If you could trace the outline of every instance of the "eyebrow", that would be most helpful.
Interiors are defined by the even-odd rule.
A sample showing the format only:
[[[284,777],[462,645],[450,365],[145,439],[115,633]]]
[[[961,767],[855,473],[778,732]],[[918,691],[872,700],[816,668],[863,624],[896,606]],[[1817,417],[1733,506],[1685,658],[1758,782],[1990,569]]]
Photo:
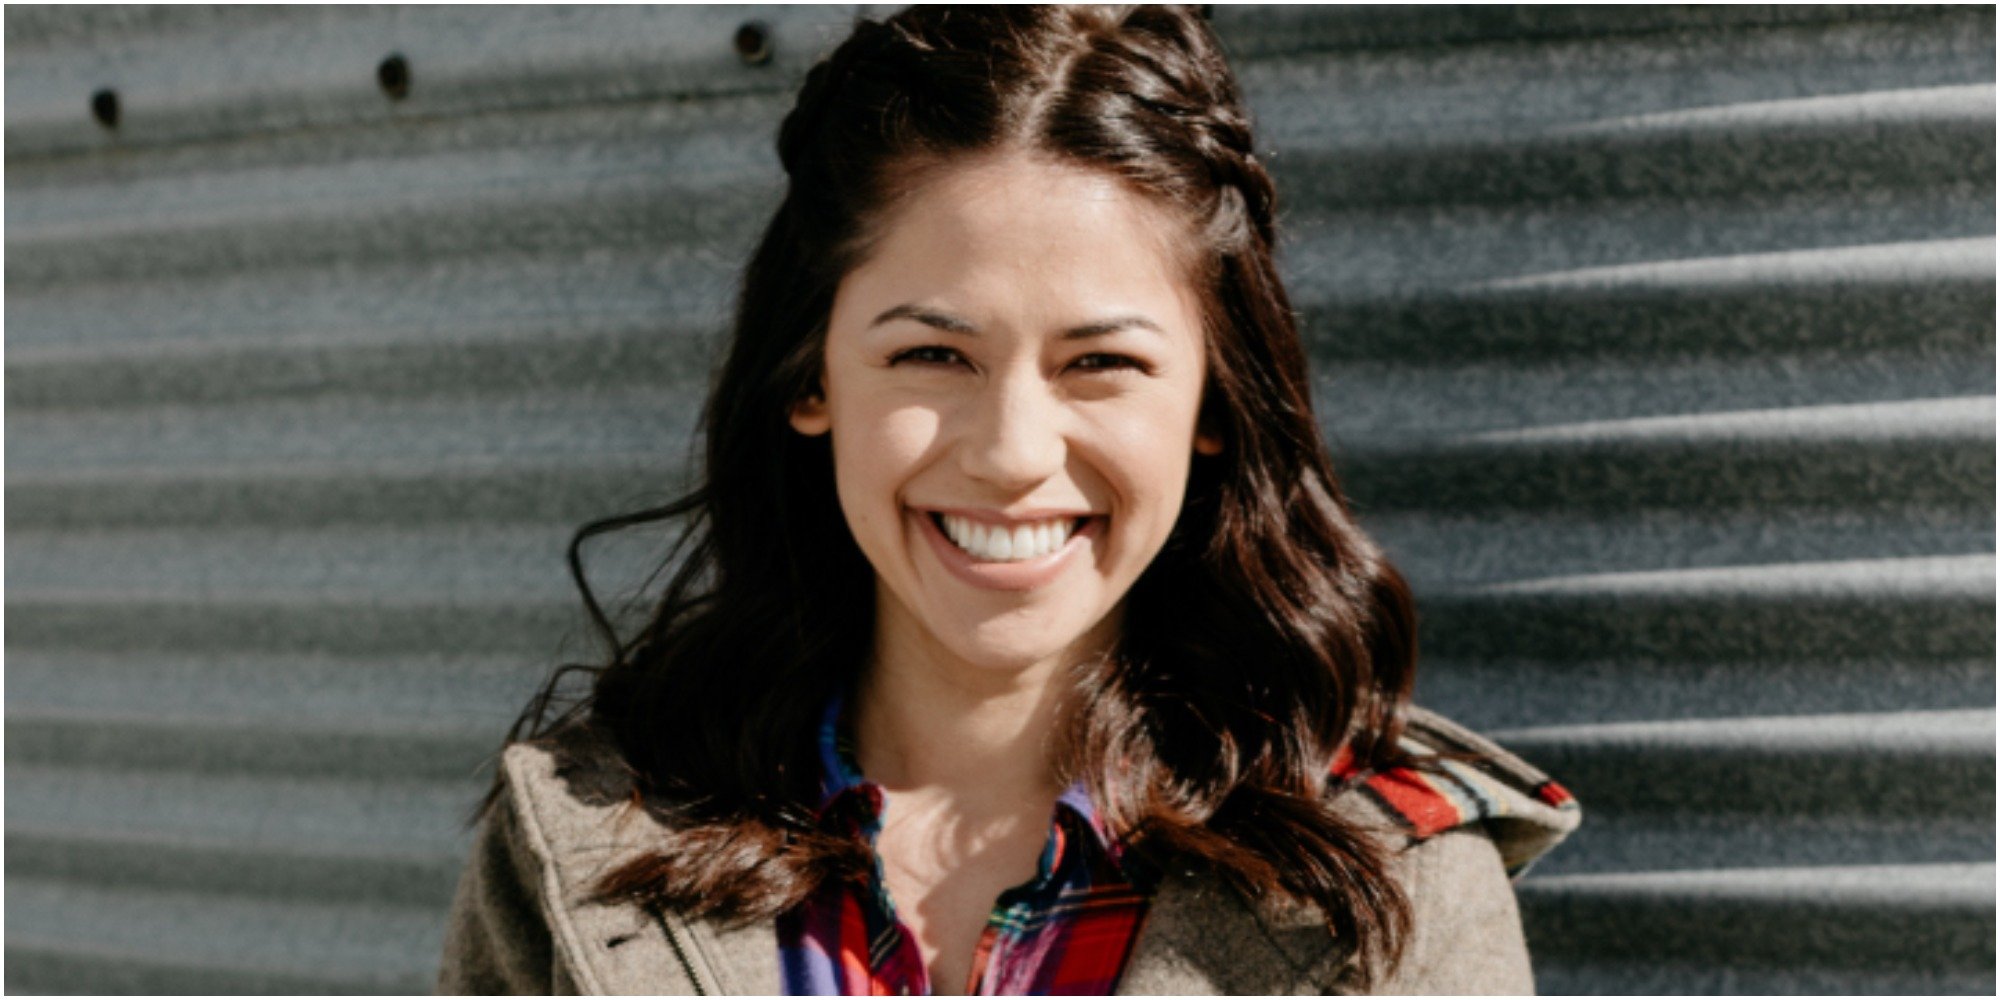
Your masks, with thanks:
[[[981,332],[976,325],[964,319],[936,309],[912,304],[903,304],[891,308],[878,315],[870,325],[871,328],[898,319],[909,319],[943,331],[976,337]],[[1077,340],[1103,336],[1129,328],[1147,329],[1164,336],[1165,332],[1157,323],[1142,315],[1132,314],[1098,320],[1066,330],[1062,335],[1063,340]]]

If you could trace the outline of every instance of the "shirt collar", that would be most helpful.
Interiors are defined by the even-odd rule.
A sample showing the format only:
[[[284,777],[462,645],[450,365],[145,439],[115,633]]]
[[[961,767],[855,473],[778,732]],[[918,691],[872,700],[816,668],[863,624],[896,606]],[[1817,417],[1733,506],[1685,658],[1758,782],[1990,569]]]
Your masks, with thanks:
[[[869,784],[863,777],[855,760],[850,731],[845,718],[845,699],[836,694],[828,703],[822,714],[817,735],[818,754],[821,770],[820,786],[821,794],[815,810],[821,815],[843,794]]]

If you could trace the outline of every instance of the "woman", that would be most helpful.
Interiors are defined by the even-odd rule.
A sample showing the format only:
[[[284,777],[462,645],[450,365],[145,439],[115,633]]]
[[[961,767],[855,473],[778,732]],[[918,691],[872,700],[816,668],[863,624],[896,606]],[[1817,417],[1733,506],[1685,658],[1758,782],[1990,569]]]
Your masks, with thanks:
[[[1415,650],[1410,593],[1347,513],[1313,419],[1303,349],[1274,262],[1274,197],[1226,63],[1199,17],[1173,8],[915,9],[856,30],[808,79],[778,138],[790,187],[747,270],[728,359],[707,405],[705,485],[676,505],[590,526],[577,539],[637,521],[687,517],[677,567],[654,617],[600,670],[583,702],[548,719],[555,680],[519,724],[456,905],[439,986],[446,991],[981,993],[1527,991],[1532,984],[1507,876],[1575,825],[1566,794],[1494,746],[1407,706]]]

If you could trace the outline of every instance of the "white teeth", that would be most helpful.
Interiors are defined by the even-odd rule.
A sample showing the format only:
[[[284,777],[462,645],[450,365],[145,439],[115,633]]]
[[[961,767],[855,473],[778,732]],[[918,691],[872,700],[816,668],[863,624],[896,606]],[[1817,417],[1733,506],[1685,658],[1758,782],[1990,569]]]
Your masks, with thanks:
[[[953,543],[979,561],[1008,562],[1038,558],[1061,549],[1067,542],[1076,523],[1073,519],[1061,518],[1013,527],[991,526],[959,516],[941,515],[944,532]]]

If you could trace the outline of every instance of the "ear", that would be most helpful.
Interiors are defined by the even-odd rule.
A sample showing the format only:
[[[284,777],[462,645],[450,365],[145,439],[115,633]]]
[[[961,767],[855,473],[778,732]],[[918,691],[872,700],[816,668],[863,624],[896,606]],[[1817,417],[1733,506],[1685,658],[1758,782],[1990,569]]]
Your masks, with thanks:
[[[805,436],[817,436],[825,434],[830,430],[831,422],[826,404],[822,395],[816,393],[803,397],[793,404],[789,417],[789,421],[794,430]]]
[[[1218,456],[1224,449],[1224,437],[1216,428],[1221,422],[1223,397],[1214,384],[1212,375],[1209,383],[1204,386],[1197,413],[1193,449],[1196,455],[1206,457]]]
[[[1195,453],[1207,457],[1212,457],[1220,454],[1224,448],[1223,442],[1220,436],[1211,432],[1198,429],[1193,444]]]

